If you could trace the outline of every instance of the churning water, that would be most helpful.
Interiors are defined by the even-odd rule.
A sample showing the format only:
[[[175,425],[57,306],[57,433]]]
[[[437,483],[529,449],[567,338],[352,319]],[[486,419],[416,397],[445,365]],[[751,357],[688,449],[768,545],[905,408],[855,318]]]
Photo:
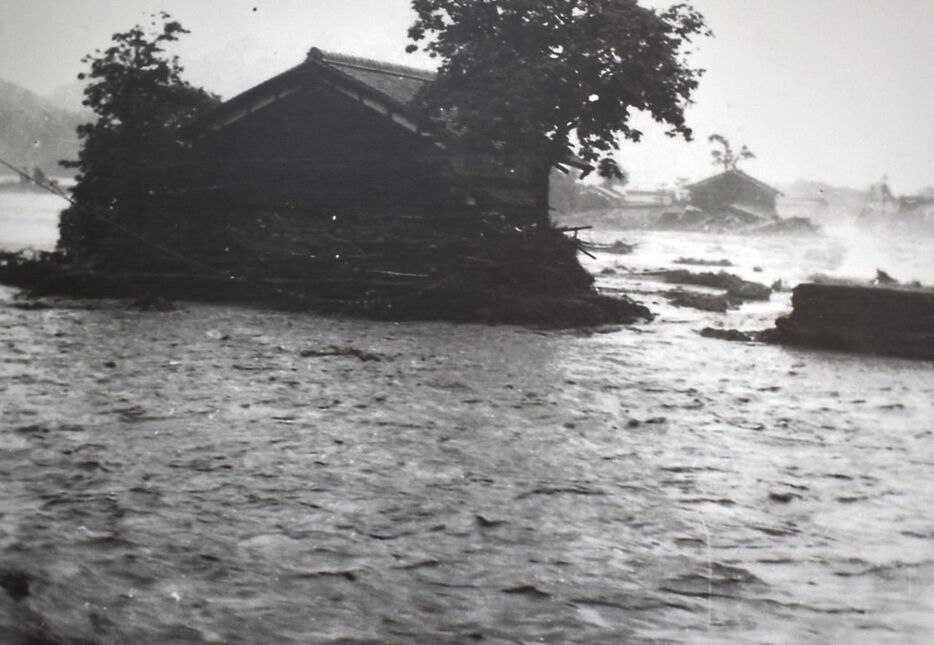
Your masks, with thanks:
[[[694,234],[601,232],[639,244],[634,254],[587,260],[605,289],[628,291],[661,315],[652,323],[588,334],[438,323],[392,324],[189,303],[172,312],[140,312],[118,303],[54,303],[46,310],[19,309],[12,290],[0,290],[0,569],[29,579],[29,594],[16,599],[0,590],[0,641],[18,643],[38,633],[52,642],[127,643],[925,643],[934,638],[934,371],[930,363],[709,340],[695,332],[706,325],[762,329],[789,306],[787,294],[722,315],[672,308],[657,294],[664,286],[626,270],[670,266],[678,256],[730,259],[745,278],[794,282],[811,272],[856,273],[882,268],[898,278],[930,280],[934,260],[919,241],[871,239],[859,248],[834,238],[762,239]],[[362,350],[314,356],[330,346]],[[6,219],[0,237],[13,241]]]

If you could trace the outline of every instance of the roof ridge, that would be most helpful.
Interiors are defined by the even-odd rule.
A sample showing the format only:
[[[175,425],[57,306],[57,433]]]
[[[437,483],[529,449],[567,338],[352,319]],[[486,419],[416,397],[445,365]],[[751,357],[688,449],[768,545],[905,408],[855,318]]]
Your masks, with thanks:
[[[406,114],[418,92],[435,78],[429,71],[381,62],[376,60],[323,51],[315,47],[308,51],[306,59],[299,64],[227,100],[210,113],[215,123],[228,119],[218,127],[239,120],[243,116],[292,94],[306,86],[310,78],[309,72],[319,69],[338,76],[348,83],[390,106],[384,113],[393,115],[394,120],[409,118]]]
[[[751,182],[778,195],[783,195],[785,194],[781,191],[738,168],[732,168],[685,186],[688,190],[693,187],[699,187],[727,175],[734,175]]]
[[[435,80],[437,74],[432,71],[378,60],[364,57],[323,50],[315,47],[308,52],[308,58],[315,58],[325,63],[340,66],[354,67],[378,73],[389,74],[400,76],[404,76],[418,80],[429,82]]]

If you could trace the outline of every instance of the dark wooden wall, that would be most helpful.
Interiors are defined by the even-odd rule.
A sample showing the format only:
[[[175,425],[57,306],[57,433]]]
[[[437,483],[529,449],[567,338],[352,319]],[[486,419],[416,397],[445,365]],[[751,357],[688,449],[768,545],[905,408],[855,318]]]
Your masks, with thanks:
[[[319,83],[276,102],[198,140],[185,178],[195,185],[210,187],[212,194],[241,203],[288,204],[323,213],[336,212],[415,214],[462,209],[468,201],[480,209],[513,215],[520,219],[547,221],[547,173],[529,172],[520,164],[492,160],[435,144],[430,138],[411,131],[335,89]]]
[[[446,153],[425,138],[406,130],[351,98],[319,87],[300,91],[205,137],[197,145],[195,161],[208,174],[203,183],[228,194],[246,200],[298,202],[312,210],[415,210],[443,202],[450,192],[446,174]]]

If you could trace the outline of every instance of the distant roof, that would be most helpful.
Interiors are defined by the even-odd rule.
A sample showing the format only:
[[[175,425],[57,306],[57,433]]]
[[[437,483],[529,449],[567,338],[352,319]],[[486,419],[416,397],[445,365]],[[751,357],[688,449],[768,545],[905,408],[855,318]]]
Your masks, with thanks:
[[[601,186],[595,185],[587,187],[590,190],[609,200],[621,200],[624,196],[608,188]]]
[[[776,195],[784,194],[780,191],[738,169],[732,169],[686,186],[688,190],[707,186],[718,182],[728,177],[733,176],[755,185],[761,189]]]

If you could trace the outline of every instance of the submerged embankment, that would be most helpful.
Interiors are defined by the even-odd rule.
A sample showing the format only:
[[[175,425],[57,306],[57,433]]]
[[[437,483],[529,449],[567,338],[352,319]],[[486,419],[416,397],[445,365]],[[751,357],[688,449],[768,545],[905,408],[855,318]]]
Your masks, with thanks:
[[[0,591],[0,636],[41,635],[51,642],[128,643],[580,642],[924,643],[934,634],[934,430],[934,371],[929,363],[709,340],[695,333],[704,326],[763,328],[787,307],[787,293],[720,313],[673,307],[660,293],[672,285],[626,273],[627,269],[674,268],[677,257],[730,258],[735,273],[764,282],[847,269],[848,249],[823,238],[759,240],[645,232],[628,239],[639,244],[632,255],[599,254],[590,264],[605,289],[632,292],[661,315],[656,322],[591,334],[439,323],[382,323],[184,303],[172,312],[138,311],[120,303],[51,301],[46,309],[21,309],[11,290],[0,291],[0,433],[0,566],[15,593]]]

